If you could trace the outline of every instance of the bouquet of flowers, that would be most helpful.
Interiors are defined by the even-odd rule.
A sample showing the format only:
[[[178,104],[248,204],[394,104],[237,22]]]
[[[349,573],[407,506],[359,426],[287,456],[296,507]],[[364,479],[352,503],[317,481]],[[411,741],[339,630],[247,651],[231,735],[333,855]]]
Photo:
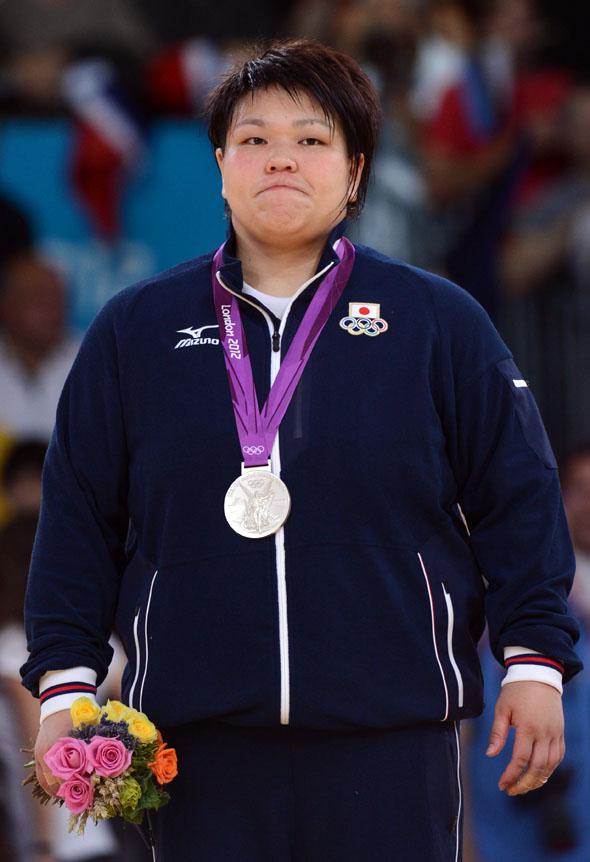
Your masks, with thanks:
[[[167,746],[158,730],[145,714],[126,706],[118,701],[109,701],[101,708],[86,697],[80,697],[71,706],[72,728],[71,735],[59,738],[45,755],[44,759],[51,772],[61,783],[56,796],[49,796],[39,783],[34,771],[22,784],[32,784],[32,794],[44,804],[51,802],[66,806],[70,810],[69,831],[77,830],[82,835],[89,817],[95,822],[119,816],[134,824],[140,824],[146,811],[157,809],[169,801],[170,797],[164,788],[177,774],[176,752]],[[34,769],[35,761],[31,760],[25,767]]]

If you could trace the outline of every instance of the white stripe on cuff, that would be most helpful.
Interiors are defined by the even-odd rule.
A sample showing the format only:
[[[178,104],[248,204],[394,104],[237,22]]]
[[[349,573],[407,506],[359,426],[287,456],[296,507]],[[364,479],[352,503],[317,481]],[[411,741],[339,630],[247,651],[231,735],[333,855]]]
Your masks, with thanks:
[[[82,666],[70,668],[63,670],[56,670],[48,671],[39,679],[39,694],[42,694],[49,686],[67,684],[73,682],[81,682],[92,685],[96,685],[97,678],[97,674],[95,670]]]
[[[40,714],[40,723],[50,715],[62,710],[69,710],[73,702],[77,699],[82,696],[88,697],[93,703],[97,703],[95,696],[91,693],[77,691],[79,692],[70,692],[53,697],[41,705]]]
[[[542,653],[532,649],[526,647],[516,646],[508,646],[504,648],[504,660],[515,657],[516,656],[525,654],[542,655]]]
[[[532,681],[541,682],[550,685],[558,690],[561,695],[563,693],[562,674],[556,669],[545,666],[521,664],[523,665],[513,665],[508,668],[505,676],[501,684],[503,686],[508,683],[520,681]]]
[[[95,670],[82,666],[60,670],[47,671],[39,680],[39,691],[40,695],[50,686],[67,684],[71,682],[80,682],[95,686],[97,679],[97,674]],[[73,691],[52,697],[42,704],[40,710],[40,718],[41,722],[48,716],[60,710],[69,709],[72,703],[80,696],[87,696],[91,701],[96,702],[95,696],[91,693],[84,691],[77,692]]]

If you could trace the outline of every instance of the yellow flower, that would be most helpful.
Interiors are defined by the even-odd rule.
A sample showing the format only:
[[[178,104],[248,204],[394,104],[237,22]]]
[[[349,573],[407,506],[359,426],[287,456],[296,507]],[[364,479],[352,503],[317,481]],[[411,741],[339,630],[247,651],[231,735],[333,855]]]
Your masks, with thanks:
[[[157,730],[154,724],[149,720],[145,714],[132,709],[131,714],[126,719],[128,724],[129,732],[135,736],[143,743],[150,743],[156,740],[157,736]]]
[[[100,707],[92,700],[86,696],[81,696],[74,701],[70,708],[71,719],[74,727],[78,727],[83,724],[94,724],[98,723],[100,715]]]
[[[118,701],[108,699],[106,705],[101,708],[101,717],[104,716],[109,720],[114,722],[127,721],[134,711],[124,704]]]

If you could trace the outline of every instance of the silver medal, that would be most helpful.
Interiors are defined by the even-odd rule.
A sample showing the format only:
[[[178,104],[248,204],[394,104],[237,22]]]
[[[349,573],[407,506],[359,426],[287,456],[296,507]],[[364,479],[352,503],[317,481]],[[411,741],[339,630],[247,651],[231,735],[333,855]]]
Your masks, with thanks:
[[[289,514],[291,504],[289,492],[283,481],[271,472],[269,466],[247,467],[242,466],[242,474],[230,486],[225,496],[224,507],[225,516],[230,526],[239,534],[248,538],[263,538],[278,531],[285,522]]]

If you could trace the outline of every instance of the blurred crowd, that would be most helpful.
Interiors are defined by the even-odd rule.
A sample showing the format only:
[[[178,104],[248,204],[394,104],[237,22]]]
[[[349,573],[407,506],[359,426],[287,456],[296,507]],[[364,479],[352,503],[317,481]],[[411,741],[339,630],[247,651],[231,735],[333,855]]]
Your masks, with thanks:
[[[68,117],[76,131],[72,170],[80,199],[99,237],[110,242],[119,235],[119,194],[149,142],[150,127],[167,116],[199,123],[208,93],[247,42],[279,36],[319,38],[356,56],[371,75],[381,95],[385,120],[365,211],[348,231],[354,240],[456,280],[485,306],[501,331],[536,396],[559,460],[578,565],[573,601],[585,632],[579,649],[586,652],[590,624],[590,386],[590,186],[590,9],[578,1],[561,4],[539,0],[299,0],[236,2],[128,0],[0,0],[0,120],[16,116]],[[40,254],[30,217],[0,189],[0,859],[23,860],[141,860],[145,852],[133,830],[89,829],[87,838],[65,837],[64,817],[32,807],[19,787],[22,759],[17,748],[30,747],[38,720],[37,704],[18,684],[18,669],[26,653],[21,607],[40,500],[40,474],[61,388],[79,346],[67,325],[68,286],[55,266]],[[493,783],[502,770],[479,755],[491,716],[466,725],[464,761],[468,813],[465,862],[538,862],[554,859],[576,862],[590,859],[590,830],[582,815],[590,793],[590,685],[587,672],[567,688],[564,697],[573,750],[547,788],[519,801],[503,798]],[[124,657],[119,648],[102,696],[116,696]],[[501,672],[487,656],[484,665],[490,702]]]

